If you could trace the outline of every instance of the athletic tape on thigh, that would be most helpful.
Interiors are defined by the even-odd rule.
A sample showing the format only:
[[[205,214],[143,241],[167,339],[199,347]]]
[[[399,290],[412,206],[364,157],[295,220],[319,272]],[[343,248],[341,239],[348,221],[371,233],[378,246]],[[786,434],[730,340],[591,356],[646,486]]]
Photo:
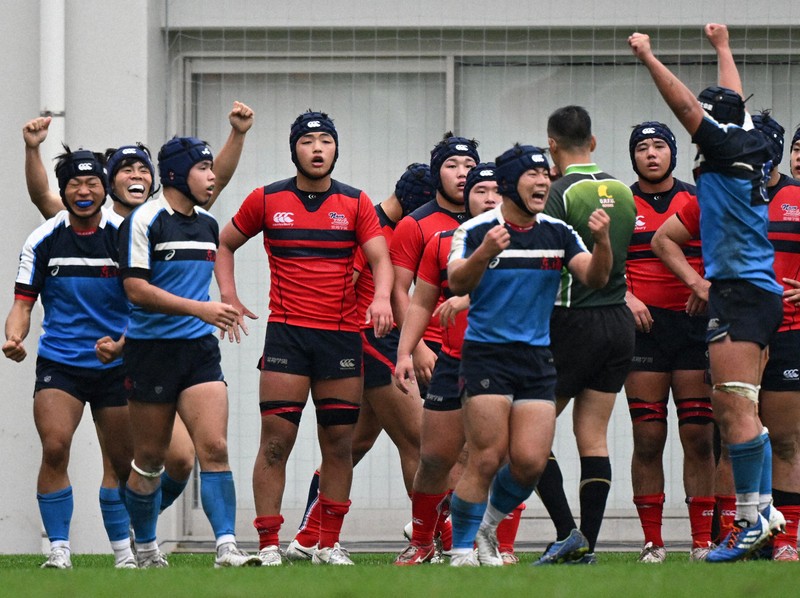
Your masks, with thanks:
[[[335,398],[320,399],[315,401],[317,424],[324,427],[336,425],[351,425],[356,423],[358,419],[360,408],[358,404]]]
[[[677,399],[675,400],[679,426],[686,424],[694,424],[703,425],[713,423],[714,419],[710,396],[694,398]]]
[[[632,422],[636,423],[653,422],[666,424],[668,411],[668,398],[664,398],[656,402],[647,402],[635,397],[628,397],[627,401]]]
[[[713,390],[743,397],[756,404],[758,403],[758,398],[760,386],[737,381],[732,381],[716,384],[713,386]]]
[[[148,472],[140,468],[135,462],[135,460],[131,460],[131,468],[137,473],[141,476],[150,479],[159,479],[166,469],[163,464],[158,471],[154,472]]]
[[[262,417],[274,415],[282,418],[289,422],[299,426],[304,405],[300,403],[289,401],[264,401],[259,404]]]

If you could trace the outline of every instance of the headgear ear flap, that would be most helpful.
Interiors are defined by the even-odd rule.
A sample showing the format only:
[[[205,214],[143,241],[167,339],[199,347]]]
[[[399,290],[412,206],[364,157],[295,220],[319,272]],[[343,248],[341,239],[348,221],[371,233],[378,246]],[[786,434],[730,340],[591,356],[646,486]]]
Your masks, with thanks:
[[[292,161],[301,173],[309,178],[314,179],[323,178],[332,172],[339,157],[339,146],[338,135],[332,119],[328,115],[327,113],[314,111],[309,110],[297,117],[291,126],[289,140]],[[330,134],[334,140],[336,147],[334,158],[330,170],[322,176],[315,175],[311,175],[302,168],[298,160],[296,147],[299,140],[302,136],[311,133],[318,133],[323,132]]]
[[[419,163],[414,163],[409,165],[396,184],[394,194],[400,203],[402,208],[403,216],[408,215],[419,207],[435,198],[436,190],[433,184],[430,169],[427,164]]]
[[[784,142],[785,130],[776,120],[772,118],[769,111],[765,111],[752,116],[754,127],[762,132],[769,139],[771,151],[773,167],[775,167],[781,162],[784,151]]]
[[[543,149],[534,146],[514,144],[516,145],[495,159],[496,167],[496,175],[498,186],[498,192],[504,197],[508,198],[527,214],[534,215],[527,207],[518,192],[517,188],[520,177],[528,170],[542,168],[549,172],[550,166]]]
[[[158,155],[158,165],[162,187],[173,187],[198,204],[203,203],[193,196],[188,186],[188,178],[189,172],[194,165],[203,161],[213,161],[213,153],[206,143],[195,137],[179,137],[175,136],[164,144],[161,148]]]
[[[703,90],[698,96],[698,100],[705,111],[715,120],[721,124],[734,124],[740,126],[744,123],[745,105],[743,98],[736,92],[728,88],[717,86],[712,86]]]
[[[642,141],[653,138],[661,139],[668,145],[671,153],[671,158],[670,165],[665,174],[658,180],[652,180],[651,183],[656,184],[666,180],[672,173],[676,165],[677,155],[677,149],[675,136],[666,124],[656,121],[646,121],[634,127],[629,140],[629,150],[632,166],[637,175],[644,176],[638,169],[635,158],[635,154],[636,146]]]

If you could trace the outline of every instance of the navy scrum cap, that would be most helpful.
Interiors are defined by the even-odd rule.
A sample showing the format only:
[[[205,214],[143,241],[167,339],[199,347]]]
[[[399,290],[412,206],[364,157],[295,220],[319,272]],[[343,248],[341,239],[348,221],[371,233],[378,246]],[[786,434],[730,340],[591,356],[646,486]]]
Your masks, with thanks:
[[[666,124],[656,121],[646,121],[634,127],[629,140],[629,150],[632,166],[637,175],[642,176],[636,165],[635,154],[636,146],[642,141],[648,139],[655,138],[663,140],[669,147],[671,154],[671,160],[669,168],[663,177],[657,181],[651,181],[658,184],[670,176],[676,165],[677,155],[677,149],[675,136]]]
[[[450,136],[438,143],[431,151],[430,166],[432,180],[436,189],[441,191],[440,171],[445,161],[449,158],[455,156],[467,156],[472,158],[477,164],[480,160],[477,148],[477,142],[463,137],[454,136]]]
[[[205,142],[195,137],[181,137],[175,136],[164,144],[161,148],[158,155],[158,163],[161,185],[165,187],[171,187],[175,188],[188,197],[194,199],[189,189],[187,181],[189,172],[195,164],[207,160],[213,162],[213,153]]]
[[[496,166],[494,162],[486,162],[478,164],[468,172],[464,189],[465,206],[467,204],[470,192],[476,184],[488,181],[496,181]]]
[[[773,167],[778,166],[782,159],[784,151],[784,140],[785,130],[776,120],[772,118],[769,111],[765,111],[752,116],[754,127],[760,131],[767,137],[770,142],[770,147],[772,158]]]
[[[526,213],[531,214],[519,195],[517,189],[518,182],[522,174],[529,170],[541,168],[546,169],[549,175],[550,166],[543,149],[535,146],[517,144],[495,159],[496,167],[496,177],[498,184],[498,190],[501,195],[510,199]]]
[[[412,163],[406,169],[399,179],[396,184],[394,193],[401,205],[403,216],[409,214],[424,204],[435,198],[436,190],[433,184],[430,169],[427,164],[419,163]]]
[[[304,135],[311,133],[325,132],[332,136],[336,145],[336,151],[334,159],[334,165],[337,160],[339,153],[339,144],[337,131],[332,120],[327,113],[315,111],[309,110],[297,117],[291,126],[289,138],[289,142],[292,162],[299,167],[297,159],[296,149],[296,145],[299,139]]]
[[[800,127],[798,127],[795,132],[792,139],[792,147],[799,139],[800,141]]]
[[[151,184],[150,195],[154,194],[155,182],[155,169],[151,157],[149,149],[141,143],[137,143],[136,145],[122,146],[113,151],[108,149],[106,165],[110,187],[112,187],[115,176],[121,168],[140,162],[149,170],[152,182]],[[119,201],[112,188],[110,192],[112,199]]]
[[[701,91],[697,98],[700,103],[702,108],[716,121],[721,124],[734,124],[740,126],[744,123],[745,107],[743,98],[736,92],[728,88],[717,86],[712,86]]]
[[[96,176],[101,179],[104,188],[108,189],[108,182],[105,169],[101,155],[88,150],[80,149],[73,151],[65,146],[66,152],[60,157],[55,169],[55,173],[58,181],[60,196],[65,201],[65,191],[67,184],[72,178],[84,176]]]

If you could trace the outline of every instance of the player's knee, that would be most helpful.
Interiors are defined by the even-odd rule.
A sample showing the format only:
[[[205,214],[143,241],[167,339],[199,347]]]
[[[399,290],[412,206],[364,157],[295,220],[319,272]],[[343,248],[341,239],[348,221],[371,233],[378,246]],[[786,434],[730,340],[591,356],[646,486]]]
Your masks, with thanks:
[[[228,448],[226,439],[223,437],[219,437],[203,441],[197,445],[197,454],[201,467],[211,465],[224,465],[228,463]]]
[[[487,450],[474,451],[470,454],[468,466],[475,470],[482,479],[492,479],[503,463],[505,459],[505,455],[506,451],[502,450],[498,450],[486,449]]]
[[[189,478],[193,469],[195,460],[195,454],[194,445],[187,447],[182,447],[180,451],[169,451],[165,464],[166,470],[172,479],[177,480],[184,480]]]
[[[770,440],[772,448],[773,458],[788,463],[795,463],[798,459],[800,448],[800,438],[798,435],[782,436],[776,436],[770,435]]]
[[[69,461],[70,443],[67,439],[56,437],[44,439],[42,443],[42,462],[52,469],[65,469]]]
[[[427,451],[423,450],[420,454],[419,471],[418,475],[420,475],[425,479],[438,479],[443,477],[447,477],[457,459],[458,455],[448,455],[438,452]]]

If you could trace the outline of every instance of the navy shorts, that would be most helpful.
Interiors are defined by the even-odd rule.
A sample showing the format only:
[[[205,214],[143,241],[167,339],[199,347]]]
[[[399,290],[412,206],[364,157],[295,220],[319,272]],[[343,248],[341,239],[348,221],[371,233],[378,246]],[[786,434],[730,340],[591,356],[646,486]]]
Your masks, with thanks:
[[[123,357],[127,375],[126,383],[129,389],[128,399],[150,403],[176,403],[181,392],[196,385],[217,381],[225,382],[219,361],[221,357],[217,338],[211,334],[195,339],[174,339],[154,340],[126,339],[123,351]]]
[[[260,370],[306,376],[313,380],[323,380],[362,377],[362,340],[359,333],[316,329],[271,322],[267,327],[264,351],[259,363]]]
[[[480,395],[501,395],[507,397],[514,402],[530,401],[534,400],[555,402],[556,371],[550,349],[546,347],[535,347],[519,342],[504,344],[482,343],[465,340],[462,350],[462,357],[460,375],[462,379],[466,396],[470,397]]]
[[[670,372],[684,370],[706,370],[708,366],[707,346],[705,339],[707,320],[706,316],[691,316],[684,312],[648,306],[653,319],[653,324],[649,333],[636,331],[636,339],[631,371],[658,372]]]
[[[104,369],[84,368],[67,365],[39,356],[36,363],[36,379],[34,393],[46,389],[57,389],[67,393],[83,403],[88,403],[93,411],[107,407],[118,407],[127,405],[127,393],[125,389],[125,377],[123,365]]]
[[[364,389],[381,387],[394,383],[392,379],[396,362],[399,337],[399,330],[395,327],[385,336],[379,338],[375,336],[373,327],[360,331],[363,348]]]
[[[800,331],[786,331],[775,333],[769,345],[769,358],[762,379],[761,386],[762,390],[778,392],[800,392]]]
[[[629,308],[623,304],[614,306],[585,308],[554,308],[551,320],[551,345],[558,377],[556,396],[564,398],[573,398],[586,388],[600,392],[618,393],[622,388],[631,366],[635,343],[635,321]]]
[[[710,288],[708,306],[709,319],[706,339],[709,344],[723,339],[727,335],[734,341],[744,341],[757,343],[762,348],[766,347],[782,321],[783,311],[782,295],[766,291],[744,280],[713,280]]]
[[[455,358],[440,351],[438,355],[436,365],[434,369],[430,384],[427,389],[423,405],[424,409],[435,411],[451,411],[461,409],[461,395],[463,390],[460,379],[460,360]]]

